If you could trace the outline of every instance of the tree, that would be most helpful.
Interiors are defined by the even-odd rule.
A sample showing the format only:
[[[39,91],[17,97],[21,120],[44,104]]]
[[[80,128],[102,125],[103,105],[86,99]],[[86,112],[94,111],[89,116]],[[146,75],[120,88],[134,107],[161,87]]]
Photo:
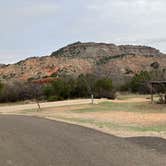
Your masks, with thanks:
[[[97,78],[95,75],[91,74],[88,74],[84,75],[80,75],[77,79],[77,86],[76,91],[80,93],[79,96],[82,97],[91,97],[92,105],[94,102],[94,97],[95,85]]]
[[[43,92],[47,100],[51,95],[52,97],[54,94],[54,89],[52,85],[53,84],[48,84],[43,87]]]
[[[3,88],[3,85],[0,81],[0,94]]]
[[[73,80],[71,80],[59,79],[55,81],[50,84],[49,84],[45,86],[44,87],[43,89],[45,97],[47,97],[45,98],[51,101],[58,100],[60,100],[67,99],[71,97],[72,91],[74,87],[73,88],[74,84],[73,86],[74,83]]]
[[[79,75],[77,79],[76,80],[76,85],[74,91],[74,96],[77,97],[88,97],[90,93],[89,91],[88,84],[86,77],[83,75]]]
[[[95,85],[95,96],[100,98],[103,97],[111,99],[115,99],[115,92],[113,90],[112,80],[111,79],[104,78],[97,80],[97,81]]]
[[[129,85],[129,88],[130,86],[132,92],[148,93],[149,91],[149,86],[148,88],[146,82],[151,80],[151,77],[149,72],[145,71],[141,71],[140,73],[135,75],[132,79]]]
[[[11,102],[22,101],[31,99],[40,100],[43,95],[43,93],[42,86],[37,84],[26,82],[16,81],[12,81],[14,82],[9,82],[3,85],[3,89],[1,90],[0,97],[0,101],[3,102]]]
[[[130,88],[132,92],[138,92],[143,94],[148,93],[150,93],[152,90],[152,88],[150,82],[159,81],[166,81],[166,71],[162,69],[157,69],[159,68],[155,69],[149,72],[147,71],[142,71],[134,76],[129,84],[126,84],[125,89],[127,86],[129,90]],[[161,93],[165,92],[166,88],[164,84],[158,84],[154,86],[153,85],[153,92],[156,93]]]

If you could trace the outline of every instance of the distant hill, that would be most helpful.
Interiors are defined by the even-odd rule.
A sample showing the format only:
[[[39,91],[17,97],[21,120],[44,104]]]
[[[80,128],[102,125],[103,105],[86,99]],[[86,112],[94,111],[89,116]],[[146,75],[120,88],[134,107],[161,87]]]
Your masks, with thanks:
[[[5,66],[5,64],[0,64],[0,67]]]
[[[7,65],[0,65],[0,80],[14,80],[12,79],[20,80],[35,80],[47,78],[52,77],[60,77],[64,75],[71,75],[76,78],[79,74],[94,73],[100,76],[104,75],[112,78],[116,82],[122,82],[127,79],[130,79],[134,74],[143,70],[149,71],[153,69],[157,66],[161,68],[166,69],[166,55],[162,53],[158,50],[154,48],[150,47],[142,46],[122,45],[118,46],[114,44],[98,43],[85,43],[77,42],[62,48],[54,52],[49,56],[37,57],[33,57],[19,62],[15,64]]]

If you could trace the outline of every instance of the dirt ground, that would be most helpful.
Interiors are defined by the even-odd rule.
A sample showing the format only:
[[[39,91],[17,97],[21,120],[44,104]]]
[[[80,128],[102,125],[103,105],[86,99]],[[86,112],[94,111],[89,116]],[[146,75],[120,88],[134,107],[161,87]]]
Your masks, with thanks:
[[[88,112],[88,111],[81,113],[77,112],[77,110],[84,109],[91,109],[92,107],[90,99],[89,100],[85,99],[86,100],[76,100],[59,102],[49,103],[41,103],[42,109],[39,113],[36,110],[36,104],[32,105],[16,106],[12,109],[12,107],[0,107],[0,112],[4,114],[17,114],[43,117],[57,120],[84,126],[94,128],[101,131],[119,136],[125,137],[132,136],[155,136],[159,137],[166,138],[166,130],[158,131],[154,130],[150,131],[133,131],[135,130],[130,131],[126,126],[133,127],[144,127],[162,126],[166,127],[166,112],[161,112],[161,111],[153,113],[154,112],[133,112],[124,110],[118,111],[102,111],[104,110],[93,112]],[[120,103],[118,104],[125,103],[148,103],[149,99],[141,97],[134,98],[128,98],[124,100],[118,100],[110,101],[113,103]],[[105,102],[108,100],[103,99],[99,100],[95,100],[95,105]],[[114,127],[110,127],[112,123]]]
[[[53,102],[48,102],[40,103],[41,108],[45,108],[60,107],[66,106],[66,107],[74,105],[78,105],[89,104],[91,103],[91,99],[78,99],[76,100],[69,100]],[[28,104],[16,104],[10,105],[12,104],[8,105],[0,105],[0,113],[5,113],[3,114],[9,113],[7,114],[14,113],[18,113],[20,111],[24,110],[37,109],[37,104],[35,103],[32,103]],[[96,99],[95,98],[94,103],[97,104],[101,102],[108,101],[105,99]]]
[[[91,119],[108,122],[109,121],[121,123],[123,124],[123,123],[143,125],[160,124],[165,124],[166,122],[166,113],[145,113],[133,112],[119,111],[103,112],[101,109],[101,112],[86,112],[82,114],[73,111],[76,110],[85,109],[90,107],[92,106],[86,105],[80,105],[76,106],[66,106],[54,108],[47,108],[43,110],[39,113],[33,112],[30,113],[35,115],[54,116],[61,116],[73,118],[82,118]]]

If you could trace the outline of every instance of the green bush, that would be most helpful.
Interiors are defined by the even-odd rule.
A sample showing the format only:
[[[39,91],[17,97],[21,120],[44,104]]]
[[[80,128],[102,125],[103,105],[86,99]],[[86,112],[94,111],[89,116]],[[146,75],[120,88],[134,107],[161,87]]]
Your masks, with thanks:
[[[3,85],[0,81],[0,94],[1,94],[3,87]]]
[[[103,98],[115,99],[115,90],[114,92],[113,87],[112,81],[111,79],[103,78],[104,79],[100,79],[96,81],[95,88],[95,96],[98,98],[105,97]]]
[[[39,83],[33,83],[29,81],[27,82],[23,82],[19,81],[9,82],[4,85],[0,84],[0,102],[13,102],[27,100],[33,99],[37,99],[39,100],[44,99],[49,101],[53,101],[69,99],[76,98],[90,98],[93,93],[93,96],[99,98],[103,97],[112,99],[115,98],[115,92],[113,89],[112,81],[111,79],[103,78],[98,79],[95,75],[89,74],[86,75],[81,75],[76,78],[69,77],[69,76],[61,78],[58,79],[54,81],[43,85]]]
[[[94,97],[100,98],[102,97],[111,98],[111,99],[115,98],[115,91],[113,91],[113,88],[112,81],[113,80],[104,78],[102,79],[97,79],[97,77],[93,75],[89,74],[85,75],[81,75],[77,78],[74,79],[70,77],[57,80],[50,84],[45,86],[44,89],[44,94],[46,99],[50,101],[55,100],[60,100],[72,98],[90,98],[93,93]]]
[[[129,85],[131,89],[132,93],[133,92],[148,93],[149,91],[149,87],[147,87],[147,82],[151,80],[151,76],[149,72],[145,71],[141,71],[140,73],[135,75],[132,79],[130,84]]]
[[[126,83],[126,84],[122,86],[120,90],[125,91],[123,90],[127,91],[130,91],[136,93],[146,94],[150,93],[151,86],[150,86],[149,82],[152,81],[165,81],[166,79],[166,72],[163,70],[159,70],[159,69],[157,70],[153,70],[149,72],[147,71],[142,71],[134,76],[129,83]],[[165,92],[166,87],[162,85],[156,85],[158,86],[154,87],[155,88],[155,92]]]
[[[64,99],[62,97],[54,96],[49,96],[47,99],[47,101],[51,102],[52,101],[59,101]]]
[[[52,83],[45,86],[44,85],[43,91],[46,98],[46,99],[55,98],[56,95],[56,100],[62,99],[61,100],[70,98],[72,96],[74,85],[74,81],[73,83],[71,79],[69,82],[69,80],[67,81],[62,79],[58,79],[60,80],[57,80],[53,82]]]

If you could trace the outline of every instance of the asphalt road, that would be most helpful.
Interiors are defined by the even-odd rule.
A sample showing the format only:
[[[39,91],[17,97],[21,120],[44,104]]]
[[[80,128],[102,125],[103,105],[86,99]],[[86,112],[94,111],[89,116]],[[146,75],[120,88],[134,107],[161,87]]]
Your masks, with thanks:
[[[146,146],[147,138],[145,142],[142,140],[138,142],[139,138],[127,139],[120,138],[113,136],[101,133],[97,131],[79,126],[71,125],[65,123],[53,121],[48,120],[39,118],[32,117],[16,116],[10,116],[4,115],[0,117],[0,166],[166,166],[166,154],[163,148],[160,152],[160,147],[156,146],[154,147],[149,145],[150,143]],[[162,140],[161,143],[165,144],[165,140]],[[153,144],[152,138],[151,140],[151,144]]]

